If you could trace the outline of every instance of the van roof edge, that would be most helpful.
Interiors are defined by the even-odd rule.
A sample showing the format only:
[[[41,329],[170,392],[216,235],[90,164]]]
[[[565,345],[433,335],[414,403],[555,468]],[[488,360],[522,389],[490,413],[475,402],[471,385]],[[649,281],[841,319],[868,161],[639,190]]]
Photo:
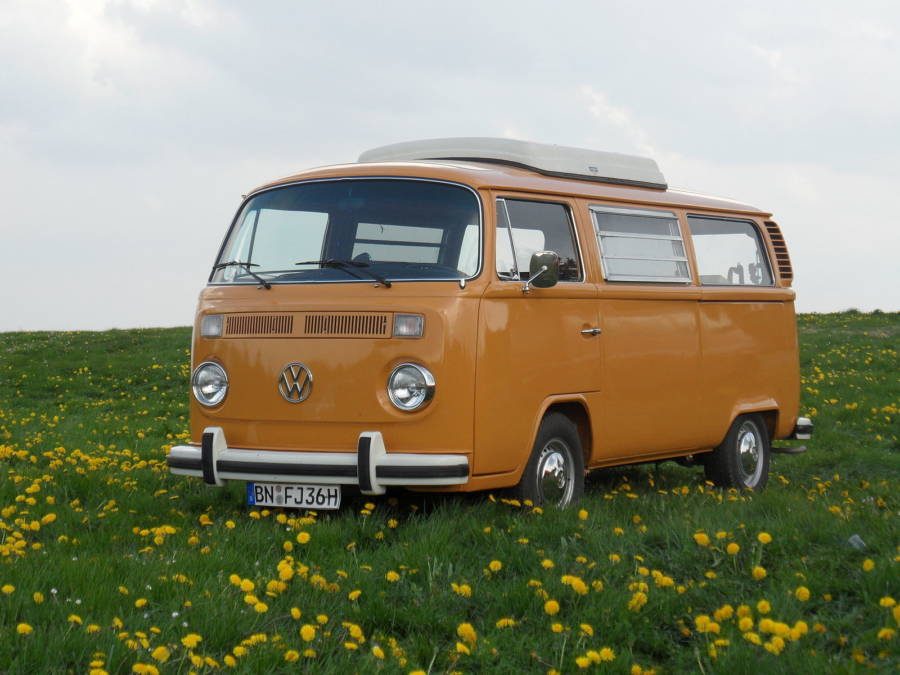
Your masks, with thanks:
[[[668,184],[654,159],[625,154],[502,138],[482,137],[461,137],[409,141],[382,146],[363,152],[358,158],[358,163],[428,160],[453,160],[472,161],[513,166],[530,170],[549,176],[666,190]]]

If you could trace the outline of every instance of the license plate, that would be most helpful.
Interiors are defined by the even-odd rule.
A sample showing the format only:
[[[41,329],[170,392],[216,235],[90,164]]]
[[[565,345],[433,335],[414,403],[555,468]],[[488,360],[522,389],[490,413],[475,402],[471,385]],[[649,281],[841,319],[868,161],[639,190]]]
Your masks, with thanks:
[[[247,483],[247,497],[249,505],[288,508],[304,508],[322,510],[333,510],[340,508],[341,496],[341,487],[299,484],[275,483]]]

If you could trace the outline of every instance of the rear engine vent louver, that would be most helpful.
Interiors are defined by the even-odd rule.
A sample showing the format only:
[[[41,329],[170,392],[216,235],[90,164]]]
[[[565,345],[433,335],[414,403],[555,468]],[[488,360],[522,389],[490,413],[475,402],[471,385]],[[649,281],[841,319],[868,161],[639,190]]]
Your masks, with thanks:
[[[272,314],[242,314],[226,316],[225,336],[270,336],[291,335],[293,330],[293,315],[287,314],[280,315]]]
[[[323,313],[321,314],[306,314],[304,322],[304,334],[308,336],[337,337],[341,336],[390,337],[390,313]]]
[[[772,244],[776,259],[779,274],[782,280],[789,283],[792,281],[793,277],[792,267],[786,243],[777,223],[768,220],[765,224]]]

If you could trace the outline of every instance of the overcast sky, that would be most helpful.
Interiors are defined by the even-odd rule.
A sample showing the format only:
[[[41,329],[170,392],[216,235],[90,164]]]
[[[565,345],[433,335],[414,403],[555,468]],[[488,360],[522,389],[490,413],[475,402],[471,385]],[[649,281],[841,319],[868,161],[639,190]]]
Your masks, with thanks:
[[[654,156],[672,186],[734,198],[773,212],[785,233],[794,262],[799,311],[900,308],[900,2],[845,2],[589,2],[208,2],[204,0],[0,0],[0,185],[4,283],[0,288],[0,330],[190,325],[196,300],[241,194],[261,183],[311,166],[352,161],[366,148],[399,141],[444,136],[500,136]]]

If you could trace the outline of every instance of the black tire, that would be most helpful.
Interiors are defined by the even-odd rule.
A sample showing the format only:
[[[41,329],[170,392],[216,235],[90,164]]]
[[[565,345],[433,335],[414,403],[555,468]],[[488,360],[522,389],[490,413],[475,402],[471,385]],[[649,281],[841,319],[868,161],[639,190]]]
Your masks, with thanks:
[[[722,487],[730,487],[760,491],[764,488],[768,480],[771,451],[771,445],[766,424],[760,415],[741,415],[734,420],[723,442],[705,458],[705,472],[707,479]]]
[[[560,413],[551,412],[545,416],[540,426],[531,455],[519,483],[512,491],[514,497],[521,500],[530,500],[535,506],[554,506],[558,508],[566,508],[580,500],[584,490],[584,460],[582,446],[576,425],[567,417]]]

